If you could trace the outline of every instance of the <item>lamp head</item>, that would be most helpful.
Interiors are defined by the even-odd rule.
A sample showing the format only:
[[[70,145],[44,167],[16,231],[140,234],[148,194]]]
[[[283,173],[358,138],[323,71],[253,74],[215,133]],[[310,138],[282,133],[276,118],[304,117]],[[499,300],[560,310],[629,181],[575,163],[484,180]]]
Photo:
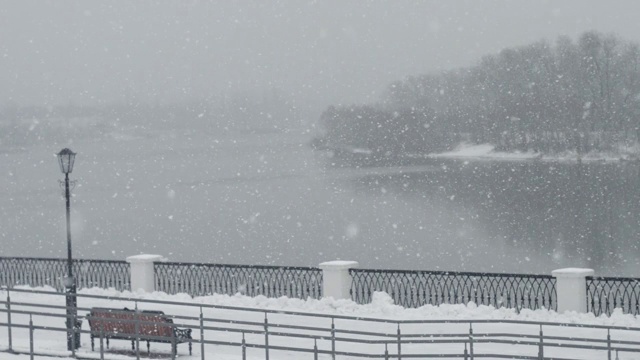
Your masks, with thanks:
[[[67,148],[63,148],[57,155],[60,167],[63,174],[68,174],[72,172],[73,167],[76,154],[71,150]]]

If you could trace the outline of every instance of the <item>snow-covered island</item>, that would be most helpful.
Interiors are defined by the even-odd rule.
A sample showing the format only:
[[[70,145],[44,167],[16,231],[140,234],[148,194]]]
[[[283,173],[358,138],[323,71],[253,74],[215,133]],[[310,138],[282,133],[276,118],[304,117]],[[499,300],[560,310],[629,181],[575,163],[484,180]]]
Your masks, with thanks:
[[[569,151],[553,154],[543,154],[530,151],[528,152],[507,152],[496,150],[496,146],[491,144],[483,144],[477,145],[465,143],[461,143],[454,150],[446,152],[423,155],[424,158],[459,159],[480,160],[506,160],[510,161],[527,160],[553,161],[560,162],[595,161],[635,161],[640,160],[640,148],[638,145],[632,146],[619,146],[616,151],[606,152],[601,152],[595,151],[584,154],[579,154],[574,151]],[[411,157],[419,158],[421,155],[415,155]]]

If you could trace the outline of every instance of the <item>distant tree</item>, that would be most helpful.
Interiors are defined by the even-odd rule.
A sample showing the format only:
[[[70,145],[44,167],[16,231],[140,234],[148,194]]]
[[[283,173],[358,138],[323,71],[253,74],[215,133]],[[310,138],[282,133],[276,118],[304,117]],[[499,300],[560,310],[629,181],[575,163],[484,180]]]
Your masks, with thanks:
[[[476,66],[435,74],[419,75],[391,83],[385,91],[378,105],[330,108],[323,116],[327,139],[345,146],[362,146],[394,153],[424,152],[451,146],[455,141],[490,142],[502,149],[545,152],[572,150],[582,153],[595,149],[603,150],[623,140],[640,140],[640,48],[637,44],[626,42],[614,35],[606,35],[593,31],[582,34],[576,42],[567,37],[559,37],[553,45],[545,41],[539,41],[526,46],[505,49],[498,54],[485,56]]]

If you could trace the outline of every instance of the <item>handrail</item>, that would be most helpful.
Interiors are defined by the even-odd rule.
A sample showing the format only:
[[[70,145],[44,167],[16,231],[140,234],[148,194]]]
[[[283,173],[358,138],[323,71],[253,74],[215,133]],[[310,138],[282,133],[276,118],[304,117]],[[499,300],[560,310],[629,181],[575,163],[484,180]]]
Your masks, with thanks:
[[[5,260],[25,260],[48,261],[56,261],[65,262],[68,260],[64,258],[35,257],[12,257],[0,256],[0,261]],[[72,262],[83,262],[106,263],[128,263],[123,260],[117,260],[95,259],[91,259],[75,258]]]
[[[551,275],[526,274],[504,273],[480,272],[466,272],[434,270],[398,270],[382,269],[360,268],[353,268],[348,270],[351,272],[366,272],[389,273],[417,274],[422,273],[437,275],[449,275],[472,276],[481,277],[479,276],[500,277],[512,277],[535,278],[546,278],[548,279],[555,278]]]
[[[585,279],[588,280],[593,280],[614,281],[627,281],[636,282],[640,283],[640,278],[628,277],[619,277],[599,276],[586,276]]]
[[[321,271],[321,269],[317,267],[290,266],[266,265],[251,265],[229,264],[208,263],[176,262],[162,261],[158,261],[153,264],[160,265],[173,265],[182,266],[205,267],[212,267],[217,268],[221,267],[234,268],[243,268],[266,269],[271,269],[294,270],[310,270]]]

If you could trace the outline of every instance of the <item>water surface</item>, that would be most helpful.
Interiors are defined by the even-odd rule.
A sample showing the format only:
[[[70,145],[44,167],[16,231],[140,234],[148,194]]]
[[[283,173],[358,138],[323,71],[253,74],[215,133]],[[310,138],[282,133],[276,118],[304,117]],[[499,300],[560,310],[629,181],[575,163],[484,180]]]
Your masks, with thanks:
[[[230,132],[211,134],[186,131],[146,133],[135,136],[119,136],[90,141],[78,141],[68,146],[79,154],[71,177],[78,180],[72,203],[72,231],[75,257],[121,259],[131,254],[158,253],[174,261],[316,266],[319,262],[338,259],[359,261],[362,267],[378,268],[543,273],[562,267],[592,267],[599,275],[639,276],[640,251],[636,243],[640,237],[640,167],[635,163],[564,163],[493,161],[435,160],[415,166],[352,168],[337,166],[329,154],[312,151],[307,145],[311,136],[299,132],[267,133]],[[62,179],[54,154],[66,145],[38,146],[0,155],[3,170],[0,174],[0,236],[3,256],[66,257],[64,205],[57,179]]]

